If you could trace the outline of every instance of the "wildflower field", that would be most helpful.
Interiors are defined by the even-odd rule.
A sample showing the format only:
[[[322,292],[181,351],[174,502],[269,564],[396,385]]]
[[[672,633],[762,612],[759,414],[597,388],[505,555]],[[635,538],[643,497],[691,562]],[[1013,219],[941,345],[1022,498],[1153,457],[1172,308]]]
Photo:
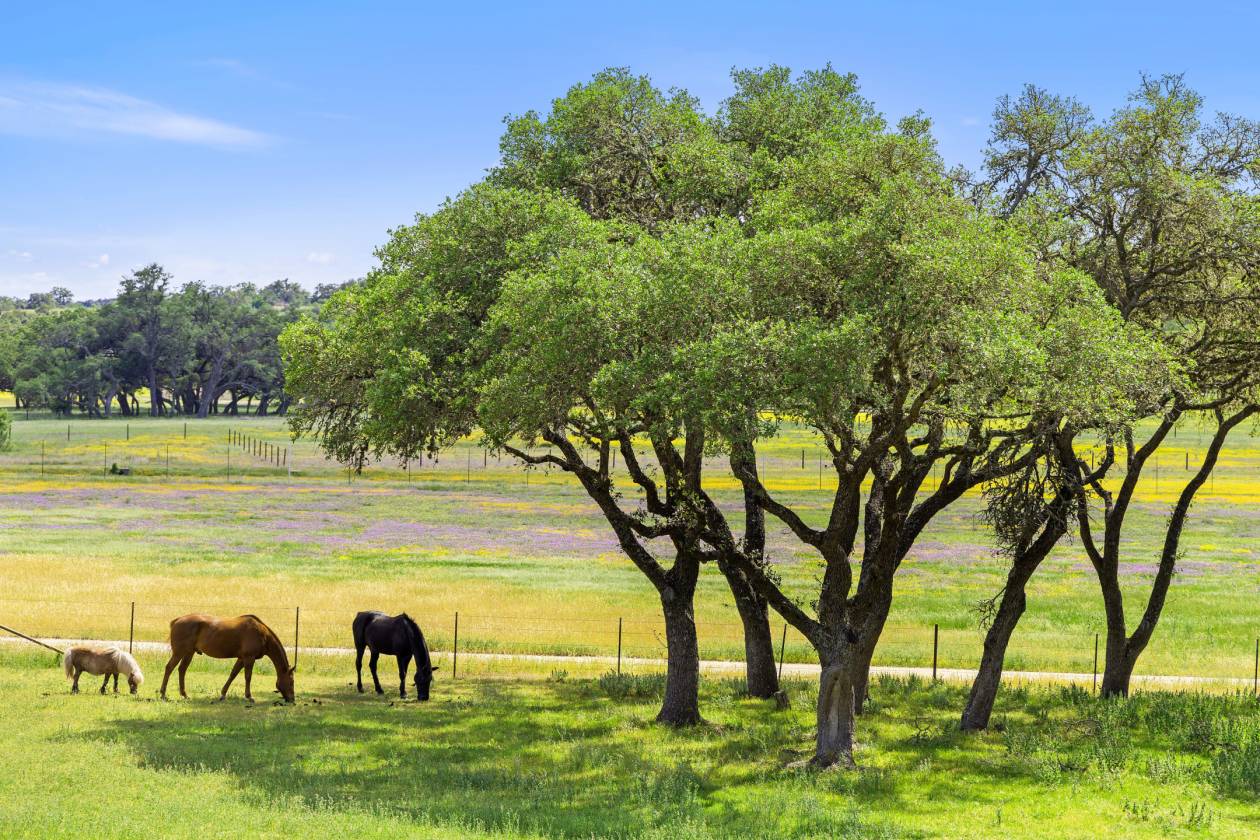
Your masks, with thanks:
[[[11,449],[0,454],[0,610],[17,628],[45,636],[124,639],[132,632],[140,640],[164,641],[168,620],[184,612],[256,613],[290,633],[300,607],[303,645],[348,647],[350,619],[358,609],[406,610],[419,619],[436,651],[450,650],[458,611],[461,651],[616,655],[619,635],[625,656],[658,657],[664,650],[656,595],[621,553],[598,511],[566,475],[541,469],[523,470],[469,442],[422,462],[374,464],[357,476],[326,460],[311,441],[292,442],[280,418],[55,420],[24,420],[17,416]],[[1168,609],[1138,673],[1250,679],[1260,626],[1254,605],[1260,590],[1260,448],[1247,432],[1238,433],[1196,506]],[[931,665],[934,625],[939,625],[939,666],[974,668],[982,637],[975,605],[1002,587],[1006,561],[994,552],[978,495],[953,507],[925,532],[899,574],[897,601],[875,663],[889,665]],[[1032,581],[1029,608],[1006,660],[1009,669],[1090,673],[1102,614],[1092,569],[1077,545],[1067,540]],[[830,493],[819,489],[818,442],[788,427],[758,457],[777,492],[823,517]],[[1138,516],[1157,527],[1203,446],[1198,430],[1186,425],[1140,487]],[[704,658],[740,659],[743,642],[725,582],[714,568],[703,575],[696,614]],[[787,580],[807,592],[819,570],[814,559],[782,529],[772,526],[768,546]],[[1121,573],[1137,582],[1153,576],[1158,545],[1153,527],[1150,542],[1136,544]],[[720,497],[735,501],[735,481],[716,456],[707,472]],[[811,661],[805,642],[791,631],[786,634],[786,661]]]

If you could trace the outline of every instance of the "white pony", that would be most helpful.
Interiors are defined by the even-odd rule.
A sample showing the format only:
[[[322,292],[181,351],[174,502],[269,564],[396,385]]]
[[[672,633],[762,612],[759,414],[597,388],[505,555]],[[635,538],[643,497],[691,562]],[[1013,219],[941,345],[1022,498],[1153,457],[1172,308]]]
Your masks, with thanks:
[[[79,676],[84,672],[95,675],[104,675],[105,679],[100,689],[100,694],[105,694],[111,675],[114,683],[114,693],[118,693],[118,678],[120,673],[126,675],[130,689],[130,693],[134,695],[145,678],[137,662],[130,654],[115,647],[94,648],[82,646],[75,646],[66,651],[63,662],[66,677],[73,679],[72,693],[78,693]]]

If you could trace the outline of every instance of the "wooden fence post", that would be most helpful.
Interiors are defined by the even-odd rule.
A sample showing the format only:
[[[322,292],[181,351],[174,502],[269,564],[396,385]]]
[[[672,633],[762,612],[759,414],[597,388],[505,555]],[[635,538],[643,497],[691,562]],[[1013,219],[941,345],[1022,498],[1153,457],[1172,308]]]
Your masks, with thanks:
[[[459,614],[457,610],[455,613],[453,647],[452,674],[452,681],[457,677],[458,647]]]
[[[133,600],[130,605],[130,621],[129,632],[128,653],[133,653],[134,637],[135,609],[135,603]]]
[[[623,620],[620,616],[618,622],[617,662],[617,675],[621,674],[622,642]]]
[[[295,608],[295,626],[294,649],[294,656],[293,667],[296,668],[297,666],[299,654],[299,642],[300,620],[300,605]]]

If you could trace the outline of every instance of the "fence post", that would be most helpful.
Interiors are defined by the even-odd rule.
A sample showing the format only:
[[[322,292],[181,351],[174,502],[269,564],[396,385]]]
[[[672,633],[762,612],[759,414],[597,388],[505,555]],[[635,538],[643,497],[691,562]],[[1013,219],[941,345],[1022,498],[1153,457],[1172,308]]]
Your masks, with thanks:
[[[1253,695],[1260,695],[1260,638],[1256,639],[1255,670],[1253,678]]]
[[[128,653],[133,653],[134,637],[135,607],[135,603],[133,600],[130,605],[130,621],[129,632]]]
[[[1093,664],[1093,686],[1092,691],[1097,694],[1097,676],[1098,664],[1099,642],[1099,635],[1097,632],[1095,636],[1094,659]]]
[[[103,444],[104,449],[103,466],[103,476],[108,475],[108,445],[106,441]]]
[[[622,642],[623,620],[620,616],[618,622],[617,662],[617,675],[621,674]]]
[[[45,475],[45,442],[41,440],[41,476]]]
[[[295,606],[295,625],[294,648],[294,655],[293,668],[297,667],[299,652],[300,611],[300,606]]]
[[[170,448],[168,443],[166,446],[166,473],[168,480],[170,476]]]
[[[778,675],[777,679],[781,682],[782,678],[787,628],[787,623],[785,622],[783,626],[779,658]]]
[[[937,674],[939,638],[939,624],[934,624],[933,654],[932,661],[932,679],[934,683],[937,679]]]
[[[126,433],[125,438],[128,442],[130,438],[129,433],[129,423],[127,423],[126,426]]]
[[[183,427],[183,438],[187,440],[187,422],[184,422]]]
[[[456,679],[457,675],[458,649],[459,614],[457,610],[455,613],[452,666],[452,680]]]

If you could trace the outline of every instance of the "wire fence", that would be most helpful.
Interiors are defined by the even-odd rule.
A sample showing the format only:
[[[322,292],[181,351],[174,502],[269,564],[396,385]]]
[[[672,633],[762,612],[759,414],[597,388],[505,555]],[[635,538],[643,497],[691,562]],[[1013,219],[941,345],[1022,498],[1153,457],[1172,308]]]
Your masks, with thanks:
[[[206,601],[197,604],[147,601],[44,599],[0,596],[0,625],[39,639],[74,639],[119,642],[148,649],[167,642],[170,620],[194,612],[226,615],[255,614],[271,626],[297,659],[303,651],[339,652],[353,650],[351,623],[358,610],[246,604]],[[415,616],[436,659],[448,659],[453,677],[460,673],[459,655],[498,654],[513,656],[581,657],[583,662],[595,661],[616,672],[666,658],[663,621],[637,617],[578,617],[559,615],[516,615],[481,608],[468,611],[453,608]],[[975,669],[984,639],[979,628],[890,622],[886,625],[872,664],[930,669],[933,680],[945,669]],[[1101,666],[1099,633],[1049,636],[1034,630],[1022,635],[1017,631],[1006,656],[1006,670],[1064,673],[1098,682]],[[1216,639],[1210,667],[1153,671],[1153,675],[1247,682],[1260,694],[1260,638],[1240,638]],[[744,657],[741,622],[697,621],[701,659],[740,663]],[[787,623],[771,620],[775,652],[781,670],[783,663],[817,663],[814,651],[801,634]],[[1182,659],[1188,665],[1205,662],[1204,657]]]
[[[45,476],[131,475],[152,477],[188,475],[216,476],[225,480],[247,476],[341,475],[349,483],[362,476],[329,460],[312,439],[293,441],[282,419],[215,416],[207,420],[172,418],[59,419],[15,424],[14,445],[0,456],[0,468]],[[371,477],[404,481],[423,479],[471,482],[515,473],[524,485],[558,473],[551,465],[528,468],[509,456],[484,449],[477,440],[465,440],[432,457],[427,455],[404,461],[371,463],[364,472]],[[826,450],[799,431],[769,440],[757,451],[760,469],[769,485],[781,490],[833,492],[837,483]],[[1207,446],[1203,434],[1188,432],[1164,445],[1143,471],[1140,494],[1172,498],[1198,468]],[[1199,495],[1240,501],[1260,499],[1260,452],[1253,439],[1242,434],[1225,452]],[[725,457],[706,457],[706,479],[734,485],[735,478]],[[1101,457],[1102,446],[1086,442],[1079,451],[1091,463]],[[937,468],[925,479],[922,492],[932,492],[942,478]],[[636,454],[646,469],[656,465],[653,453],[646,446]],[[549,446],[529,447],[531,454],[547,453]],[[1123,460],[1112,479],[1125,474]],[[612,453],[614,474],[619,455]],[[16,418],[23,415],[7,408]]]

